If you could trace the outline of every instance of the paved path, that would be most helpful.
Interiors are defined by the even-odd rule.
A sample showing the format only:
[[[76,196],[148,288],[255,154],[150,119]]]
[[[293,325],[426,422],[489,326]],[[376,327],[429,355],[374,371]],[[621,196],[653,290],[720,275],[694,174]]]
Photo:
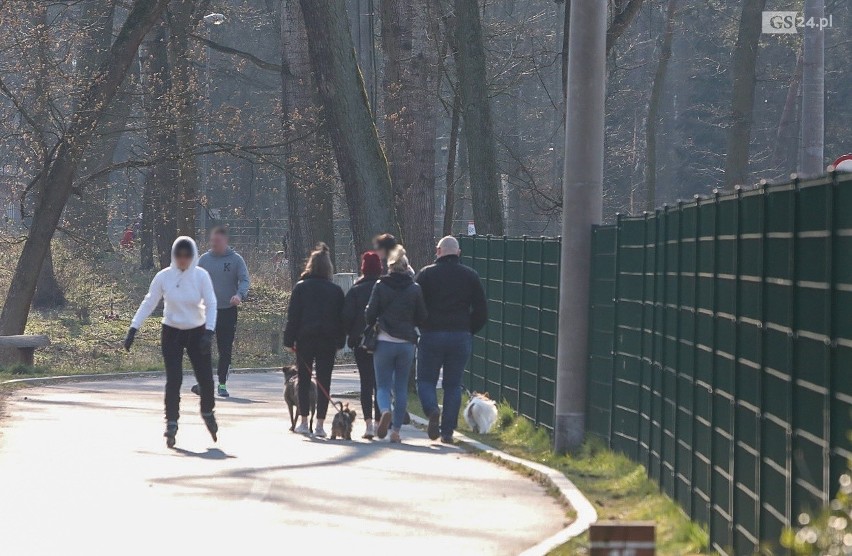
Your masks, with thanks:
[[[532,481],[456,448],[430,442],[420,430],[405,428],[402,446],[360,440],[364,421],[358,421],[358,442],[314,440],[292,434],[281,394],[281,374],[234,375],[231,387],[235,397],[218,401],[219,444],[212,443],[198,416],[196,397],[187,391],[192,379],[185,379],[182,417],[177,450],[167,450],[162,437],[162,378],[60,384],[16,391],[8,398],[0,427],[0,553],[12,556],[51,554],[199,554],[203,555],[308,554],[515,554],[563,528],[565,512]],[[357,391],[357,376],[349,372],[335,377],[333,392]]]

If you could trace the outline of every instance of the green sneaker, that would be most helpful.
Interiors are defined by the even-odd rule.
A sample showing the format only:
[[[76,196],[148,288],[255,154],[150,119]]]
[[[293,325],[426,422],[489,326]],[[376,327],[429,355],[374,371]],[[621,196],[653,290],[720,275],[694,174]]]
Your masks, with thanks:
[[[218,385],[218,389],[217,391],[219,396],[225,398],[229,397],[229,393],[227,389],[225,384],[220,384]]]

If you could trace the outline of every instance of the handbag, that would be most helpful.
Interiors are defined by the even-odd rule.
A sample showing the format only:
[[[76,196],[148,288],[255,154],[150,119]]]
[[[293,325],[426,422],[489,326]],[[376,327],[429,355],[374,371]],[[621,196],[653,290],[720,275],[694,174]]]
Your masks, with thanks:
[[[363,332],[360,347],[369,353],[374,353],[378,344],[379,329],[378,322],[378,316],[376,322],[373,326],[368,325]],[[404,291],[402,292],[398,292],[392,301],[385,309],[385,310],[394,304]]]
[[[363,332],[360,347],[369,353],[373,353],[377,347],[378,341],[378,324],[367,326]]]

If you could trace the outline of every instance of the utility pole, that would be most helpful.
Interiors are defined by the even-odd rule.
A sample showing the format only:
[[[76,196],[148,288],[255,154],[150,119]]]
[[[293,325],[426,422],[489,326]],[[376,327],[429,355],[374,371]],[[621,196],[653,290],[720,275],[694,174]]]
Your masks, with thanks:
[[[559,325],[554,432],[554,448],[559,453],[579,448],[584,439],[587,386],[589,307],[592,226],[602,222],[602,207],[604,148],[604,122],[607,10],[607,0],[571,1],[566,110],[566,135],[563,191]]]
[[[814,22],[814,25],[804,25],[801,136],[801,150],[799,176],[807,178],[821,175],[825,172],[824,161],[824,122],[825,106],[824,79],[825,75],[824,52],[825,31],[820,23],[825,20],[825,0],[805,0],[804,17],[806,22]]]

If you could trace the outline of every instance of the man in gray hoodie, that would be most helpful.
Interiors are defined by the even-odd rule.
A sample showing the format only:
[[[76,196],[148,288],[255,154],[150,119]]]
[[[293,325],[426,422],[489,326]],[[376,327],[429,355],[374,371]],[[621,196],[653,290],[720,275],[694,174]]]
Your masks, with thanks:
[[[211,277],[217,301],[217,318],[215,331],[219,356],[217,372],[219,382],[217,392],[220,397],[229,397],[226,383],[232,356],[232,348],[236,330],[238,307],[247,296],[250,284],[249,275],[245,261],[229,244],[228,229],[221,225],[213,228],[210,232],[208,241],[210,248],[198,261],[198,266],[205,269]]]

